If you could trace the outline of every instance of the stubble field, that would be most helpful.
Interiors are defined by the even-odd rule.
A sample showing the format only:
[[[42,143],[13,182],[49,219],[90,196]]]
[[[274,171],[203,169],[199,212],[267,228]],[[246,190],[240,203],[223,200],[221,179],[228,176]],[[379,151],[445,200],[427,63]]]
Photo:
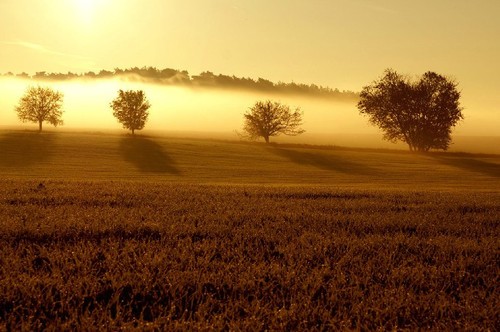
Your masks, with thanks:
[[[175,330],[198,329],[263,330],[413,329],[464,330],[496,330],[500,322],[499,258],[500,194],[500,157],[495,155],[442,154],[414,155],[404,152],[259,145],[217,141],[77,134],[7,132],[0,136],[0,175],[0,329],[15,330],[66,329],[90,330],[147,329]]]

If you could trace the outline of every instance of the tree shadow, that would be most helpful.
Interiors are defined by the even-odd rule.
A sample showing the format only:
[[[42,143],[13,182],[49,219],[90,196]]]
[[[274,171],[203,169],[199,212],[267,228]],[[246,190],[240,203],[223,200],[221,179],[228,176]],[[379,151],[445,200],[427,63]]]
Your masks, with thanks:
[[[458,157],[450,156],[437,156],[435,155],[431,157],[443,164],[466,170],[485,174],[493,177],[500,178],[500,165],[493,163],[471,158]]]
[[[53,133],[37,132],[12,132],[0,135],[0,166],[7,167],[24,167],[36,164],[50,159],[53,155],[54,145],[57,135]]]
[[[175,165],[175,163],[172,158],[167,155],[159,144],[147,138],[141,137],[134,136],[123,138],[120,143],[120,150],[125,160],[135,165],[141,172],[162,173],[180,174],[180,170]]]
[[[362,164],[352,162],[331,154],[325,154],[306,152],[302,152],[295,150],[287,149],[276,147],[271,147],[267,150],[279,156],[284,157],[295,163],[305,165],[310,165],[325,170],[339,172],[348,174],[365,175],[377,175],[379,172],[375,169]]]

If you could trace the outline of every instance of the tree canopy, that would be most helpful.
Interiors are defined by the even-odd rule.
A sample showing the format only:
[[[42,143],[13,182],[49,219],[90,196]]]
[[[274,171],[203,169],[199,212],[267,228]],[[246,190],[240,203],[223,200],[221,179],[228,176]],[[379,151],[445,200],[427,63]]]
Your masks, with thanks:
[[[265,101],[259,101],[244,114],[244,125],[243,129],[249,139],[255,139],[261,136],[268,143],[271,136],[275,136],[282,134],[296,136],[306,131],[300,128],[302,124],[302,114],[299,108],[293,111],[292,111],[289,106],[274,101],[269,100]]]
[[[31,76],[26,73],[17,74],[9,73],[4,74],[4,76],[15,76],[21,78],[49,81],[60,81],[76,79],[104,79],[125,77],[129,80],[144,81],[163,85],[186,86],[194,88],[216,88],[245,90],[283,94],[292,94],[341,100],[353,100],[358,98],[358,94],[354,92],[350,91],[335,89],[314,84],[275,82],[262,78],[254,79],[247,77],[237,77],[233,75],[215,74],[210,71],[205,71],[197,75],[191,75],[185,70],[169,69],[171,68],[160,69],[151,66],[147,67],[135,67],[123,69],[119,68],[112,70],[103,70],[96,72],[91,71],[84,73],[76,73],[72,72],[62,73],[37,72]]]
[[[457,89],[457,83],[446,77],[433,72],[425,72],[419,80],[413,81],[406,76],[401,75],[392,69],[387,69],[383,77],[375,81],[371,85],[365,86],[360,94],[360,100],[357,106],[361,114],[366,115],[370,118],[370,122],[383,130],[385,139],[394,142],[400,140],[407,143],[411,151],[427,151],[431,149],[440,149],[447,150],[451,141],[451,130],[463,117],[459,101],[460,93]]]
[[[23,122],[34,122],[39,124],[39,131],[42,131],[42,126],[43,122],[47,122],[56,127],[63,124],[62,118],[63,110],[62,111],[63,94],[48,87],[36,86],[38,87],[29,87],[21,98],[18,106],[15,107],[18,117]]]
[[[125,91],[120,89],[118,92],[118,97],[111,102],[110,106],[113,110],[113,114],[123,126],[124,128],[132,131],[132,134],[135,134],[135,130],[140,130],[144,128],[149,114],[148,110],[151,106],[149,102],[146,98],[144,92],[140,90],[135,91],[131,90]]]

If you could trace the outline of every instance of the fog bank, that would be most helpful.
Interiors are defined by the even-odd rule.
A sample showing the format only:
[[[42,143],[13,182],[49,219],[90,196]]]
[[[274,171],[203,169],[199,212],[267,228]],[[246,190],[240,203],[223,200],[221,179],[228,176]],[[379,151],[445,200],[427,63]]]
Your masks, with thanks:
[[[16,126],[27,129],[37,129],[36,124],[22,124],[17,118],[14,108],[28,86],[37,84],[59,90],[64,94],[64,125],[61,129],[112,130],[121,130],[121,126],[113,116],[109,103],[116,97],[118,89],[143,89],[151,105],[149,119],[142,133],[149,134],[192,135],[196,136],[237,138],[235,131],[241,130],[244,112],[258,100],[271,99],[280,101],[293,107],[300,107],[303,112],[305,134],[297,137],[278,137],[275,141],[284,142],[391,148],[407,148],[403,143],[395,145],[382,140],[382,135],[379,129],[368,124],[368,119],[358,114],[355,102],[333,101],[329,99],[297,97],[286,95],[276,95],[260,94],[231,90],[197,89],[113,80],[82,80],[58,82],[35,82],[30,80],[3,78],[0,82],[0,128]],[[464,111],[465,120],[457,126],[454,132],[457,136],[496,136],[500,125],[500,118],[492,107],[474,112],[467,106]]]

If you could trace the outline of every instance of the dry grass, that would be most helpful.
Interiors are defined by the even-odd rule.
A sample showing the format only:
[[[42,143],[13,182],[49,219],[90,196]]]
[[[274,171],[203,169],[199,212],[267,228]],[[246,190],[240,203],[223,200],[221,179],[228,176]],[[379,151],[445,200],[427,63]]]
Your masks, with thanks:
[[[419,155],[398,151],[329,148],[292,145],[271,145],[175,138],[78,133],[41,133],[6,131],[0,132],[0,330],[91,330],[148,329],[171,330],[207,329],[256,330],[305,330],[374,329],[496,330],[500,324],[500,272],[500,155],[434,153]]]
[[[66,133],[37,133],[17,131],[0,131],[0,178],[21,179],[105,180],[151,182],[241,184],[307,185],[362,189],[375,188],[403,188],[417,190],[440,190],[497,191],[500,186],[500,155],[449,154],[435,153],[416,155],[404,151],[348,149],[331,149],[307,146],[253,144],[237,142],[139,136],[135,137],[104,134]]]
[[[445,192],[390,190],[333,189],[323,186],[296,187],[233,185],[160,184],[137,182],[44,181],[2,180],[0,191],[0,330],[87,329],[117,330],[123,328],[174,330],[205,329],[228,330],[303,330],[374,329],[496,330],[500,324],[499,258],[500,196],[499,191]]]

